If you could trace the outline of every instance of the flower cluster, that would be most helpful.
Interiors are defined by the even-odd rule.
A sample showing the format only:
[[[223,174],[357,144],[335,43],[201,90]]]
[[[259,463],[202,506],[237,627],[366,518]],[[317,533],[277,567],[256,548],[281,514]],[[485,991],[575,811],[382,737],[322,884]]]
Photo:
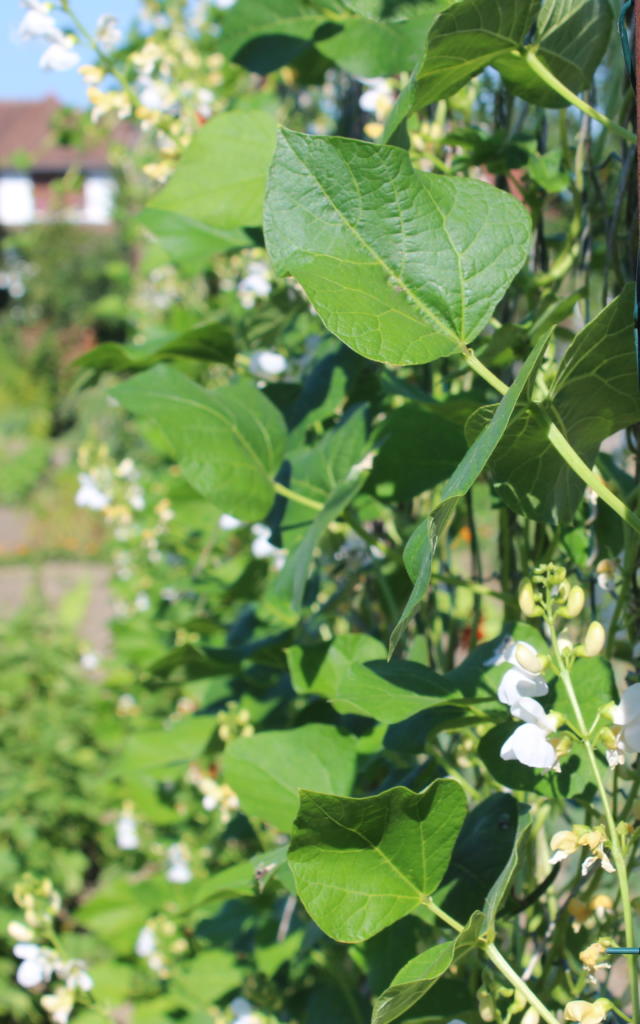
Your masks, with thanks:
[[[554,834],[550,842],[552,853],[550,863],[555,864],[563,861],[573,854],[584,848],[589,850],[590,854],[583,862],[581,872],[584,877],[597,862],[607,872],[613,873],[615,870],[604,848],[607,838],[605,829],[601,824],[593,829],[580,825],[576,825],[570,830],[562,830]]]
[[[240,807],[238,795],[225,783],[219,783],[212,774],[201,769],[195,762],[189,766],[185,777],[186,781],[197,788],[202,797],[202,807],[209,812],[218,811],[221,824],[226,826]]]
[[[172,964],[175,960],[188,952],[188,943],[184,936],[179,935],[177,925],[167,915],[157,915],[148,920],[137,936],[135,947],[135,952],[138,957],[145,960],[151,971],[163,980],[170,977]]]
[[[77,1002],[93,989],[93,980],[84,961],[79,959],[66,958],[58,947],[53,931],[53,922],[61,908],[61,898],[49,879],[37,879],[27,874],[14,888],[14,900],[23,909],[25,921],[10,921],[7,927],[8,935],[15,941],[11,952],[20,962],[16,972],[16,981],[25,989],[41,989],[55,979],[62,983],[55,986],[52,992],[43,994],[40,999],[41,1005],[54,1024],[66,1024]]]

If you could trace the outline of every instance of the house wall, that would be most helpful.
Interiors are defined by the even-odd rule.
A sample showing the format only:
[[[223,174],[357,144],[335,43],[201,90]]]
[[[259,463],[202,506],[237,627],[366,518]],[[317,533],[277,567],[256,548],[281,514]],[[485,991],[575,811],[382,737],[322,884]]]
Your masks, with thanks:
[[[35,198],[33,181],[29,175],[16,173],[8,173],[0,175],[0,225],[11,227],[18,227],[33,223],[35,219]]]

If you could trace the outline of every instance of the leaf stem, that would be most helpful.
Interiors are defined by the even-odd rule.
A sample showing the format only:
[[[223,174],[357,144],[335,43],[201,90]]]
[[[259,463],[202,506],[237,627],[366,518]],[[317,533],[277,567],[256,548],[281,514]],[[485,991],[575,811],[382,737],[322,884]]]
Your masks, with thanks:
[[[559,429],[549,418],[545,417],[547,424],[547,439],[581,480],[596,493],[598,497],[614,511],[626,525],[640,535],[640,518],[620,499],[609,489],[599,475],[593,472],[575,450]],[[509,387],[487,368],[469,347],[463,353],[468,366],[503,396],[508,392]]]
[[[523,55],[518,49],[512,52],[523,57],[530,69],[547,85],[565,100],[622,138],[632,143],[636,142],[636,136],[634,132],[613,121],[606,115],[600,112],[567,87],[561,80],[557,78],[537,56],[534,48],[527,48]]]
[[[484,948],[485,955],[503,975],[526,1000],[532,1006],[536,1009],[542,1019],[548,1024],[558,1024],[556,1017],[541,1001],[511,966],[493,943],[489,943]]]
[[[281,496],[287,499],[317,511],[322,511],[324,507],[323,504],[298,492],[291,489],[285,485],[276,481],[273,485],[275,492]]]
[[[481,947],[488,958],[523,997],[532,1006],[536,1009],[542,1019],[548,1024],[558,1024],[557,1019],[522,979],[504,957],[493,943],[486,943]],[[460,934],[464,929],[463,925],[453,918],[435,903],[431,897],[427,897],[425,904],[433,913]]]

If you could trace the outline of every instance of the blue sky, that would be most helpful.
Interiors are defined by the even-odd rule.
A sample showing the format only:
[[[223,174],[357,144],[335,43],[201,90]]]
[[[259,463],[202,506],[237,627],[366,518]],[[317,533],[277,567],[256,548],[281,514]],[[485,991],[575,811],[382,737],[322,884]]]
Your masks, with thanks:
[[[16,31],[24,11],[19,0],[0,0],[0,99],[35,99],[54,93],[63,103],[86,106],[84,83],[76,70],[59,73],[41,71],[38,67],[38,60],[46,45],[36,41],[21,43],[15,41]],[[124,27],[132,21],[138,9],[137,0],[76,0],[75,5],[77,12],[88,26],[95,27],[99,14],[108,13],[116,15]],[[90,61],[90,51],[81,47],[79,49],[84,61]],[[65,21],[60,17],[60,26],[65,28]]]

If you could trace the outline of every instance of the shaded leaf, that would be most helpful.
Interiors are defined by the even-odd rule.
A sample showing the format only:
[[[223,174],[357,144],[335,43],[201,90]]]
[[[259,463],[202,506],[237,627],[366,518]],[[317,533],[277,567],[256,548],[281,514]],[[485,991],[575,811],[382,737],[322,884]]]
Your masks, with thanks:
[[[265,516],[274,500],[273,479],[282,459],[286,434],[285,424],[278,410],[252,385],[243,383],[208,391],[178,372],[165,366],[157,366],[117,386],[111,393],[129,412],[155,421],[170,440],[177,460],[188,482],[220,509],[245,520],[256,520]]]
[[[174,212],[146,207],[136,218],[151,235],[153,239],[164,251],[172,262],[188,274],[194,274],[211,265],[212,255],[232,249],[244,247],[251,243],[249,237],[241,228],[223,229],[213,228],[188,216]]]
[[[265,237],[277,273],[296,276],[329,330],[364,357],[403,365],[426,362],[459,351],[479,333],[526,257],[530,235],[530,218],[520,203],[496,189],[478,182],[424,173],[414,170],[405,151],[350,140],[307,136],[282,129],[270,174],[265,211]]]
[[[100,370],[110,370],[116,372],[148,368],[157,363],[175,358],[187,357],[231,364],[236,350],[230,329],[216,320],[206,322],[197,324],[185,330],[167,332],[139,345],[124,345],[112,342],[102,343],[75,361],[75,366],[81,368],[90,367]]]
[[[248,815],[266,822],[284,832],[289,832],[297,810],[299,790],[308,786],[321,787],[329,793],[346,794],[351,790],[355,773],[356,741],[354,737],[341,735],[334,726],[313,723],[293,729],[261,732],[251,737],[236,739],[227,745],[223,759],[225,780],[239,795],[242,810]]]
[[[543,520],[554,518],[563,523],[571,519],[584,493],[584,484],[547,440],[546,414],[556,421],[574,448],[588,465],[593,464],[602,440],[640,420],[640,396],[638,392],[632,333],[633,311],[633,286],[629,286],[576,336],[562,359],[549,401],[540,409],[533,405],[526,406],[515,416],[491,459],[490,470],[497,492],[510,507],[532,518]],[[469,421],[468,432],[472,437],[490,416],[490,408],[475,413]]]
[[[150,201],[148,208],[188,217],[217,230],[229,230],[261,224],[264,195],[268,169],[275,148],[276,126],[274,119],[264,111],[235,110],[218,114],[197,131],[191,143],[181,158],[171,179]]]
[[[394,650],[425,595],[430,582],[432,561],[439,538],[449,521],[460,499],[466,494],[488,463],[507,427],[530,377],[535,370],[547,344],[548,338],[542,335],[530,353],[513,383],[498,405],[491,421],[470,447],[443,490],[440,503],[429,518],[421,523],[412,534],[405,549],[404,559],[407,570],[414,586],[402,614],[391,635],[389,646],[390,652]]]

